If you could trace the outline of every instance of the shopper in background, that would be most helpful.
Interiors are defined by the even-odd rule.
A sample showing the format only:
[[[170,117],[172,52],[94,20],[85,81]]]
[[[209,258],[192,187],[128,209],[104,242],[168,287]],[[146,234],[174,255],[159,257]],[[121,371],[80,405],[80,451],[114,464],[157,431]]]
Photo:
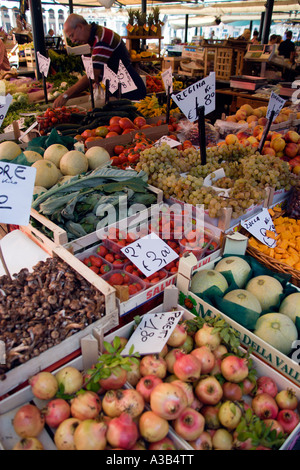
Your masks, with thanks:
[[[0,76],[2,72],[6,72],[10,70],[10,65],[8,57],[6,48],[4,43],[1,38],[0,41]]]
[[[251,36],[251,32],[250,29],[244,29],[243,34],[238,37],[237,39],[239,40],[250,41]]]
[[[73,43],[81,45],[88,44],[91,46],[91,50],[95,80],[97,84],[101,83],[103,76],[105,63],[115,74],[117,74],[121,60],[135,84],[137,88],[134,90],[124,94],[122,96],[131,100],[139,100],[144,98],[146,94],[146,88],[143,80],[135,69],[131,63],[128,51],[121,37],[113,31],[105,27],[93,23],[89,24],[82,16],[71,13],[64,24],[64,30],[65,34]],[[56,99],[54,103],[55,107],[63,106],[71,98],[77,96],[89,86],[89,80],[85,74],[79,81]],[[117,92],[112,96],[117,95]]]
[[[276,41],[276,45],[277,43],[279,45],[282,41],[282,36],[281,35],[277,35]]]
[[[276,34],[272,34],[269,38],[269,42],[268,43],[269,45],[273,45],[277,44],[277,36]]]
[[[250,42],[253,44],[259,44],[258,35],[259,37],[259,33],[256,29],[253,33],[253,36]]]
[[[289,60],[293,65],[295,61],[295,53],[296,49],[295,48],[295,44],[292,40],[293,35],[292,31],[287,31],[286,34],[286,39],[279,44],[278,50],[278,54]]]
[[[48,34],[47,33],[46,37],[53,37],[54,35],[54,30],[53,29],[49,29]]]

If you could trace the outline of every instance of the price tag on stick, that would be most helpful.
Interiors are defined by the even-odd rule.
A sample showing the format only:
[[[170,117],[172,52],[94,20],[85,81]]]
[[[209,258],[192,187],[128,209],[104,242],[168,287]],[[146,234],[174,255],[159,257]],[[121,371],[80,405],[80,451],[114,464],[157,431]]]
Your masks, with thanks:
[[[154,233],[150,233],[149,235],[141,238],[121,249],[121,252],[136,266],[141,270],[144,275],[148,277],[163,268],[172,261],[178,258],[179,255],[166,243]]]
[[[46,78],[48,75],[51,59],[44,56],[38,51],[37,50],[37,54],[38,64],[39,70],[42,75],[43,84],[44,96],[46,104],[48,104],[48,100],[47,85]]]
[[[81,57],[82,59],[86,74],[89,80],[90,96],[91,94],[92,108],[96,107],[95,106],[94,99],[93,84],[94,76],[94,72],[92,59],[93,58],[82,55]]]
[[[267,246],[271,248],[275,247],[277,243],[275,238],[277,234],[273,223],[272,218],[268,210],[269,209],[264,208],[260,213],[254,216],[249,219],[241,221],[241,225],[250,233],[256,238]]]
[[[206,164],[206,147],[205,126],[205,110],[204,106],[199,106],[198,108],[197,106],[198,120],[198,134],[200,151],[201,159],[201,164],[204,165]],[[196,100],[197,102],[197,97]]]
[[[125,347],[121,353],[124,356],[129,355],[129,352],[132,346],[134,351],[140,353],[141,355],[152,354],[156,354],[160,353],[183,314],[183,311],[179,310],[177,311],[173,311],[161,313],[150,313],[143,315],[141,321],[128,341]]]

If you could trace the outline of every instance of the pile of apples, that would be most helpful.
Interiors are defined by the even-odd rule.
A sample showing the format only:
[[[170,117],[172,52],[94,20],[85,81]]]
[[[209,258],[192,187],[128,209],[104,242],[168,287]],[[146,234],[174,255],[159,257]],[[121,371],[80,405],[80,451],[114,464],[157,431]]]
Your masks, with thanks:
[[[92,370],[81,372],[70,366],[63,367],[55,375],[49,372],[40,372],[29,380],[33,396],[46,401],[43,409],[31,404],[24,405],[16,413],[13,420],[14,430],[21,439],[14,449],[43,449],[38,437],[46,424],[53,429],[55,446],[60,450],[176,450],[171,437],[174,432],[196,450],[221,450],[278,449],[299,423],[298,400],[293,389],[279,389],[270,375],[256,378],[250,357],[238,350],[234,354],[222,339],[220,331],[212,324],[205,322],[200,326],[185,320],[176,326],[160,354],[149,354],[130,359],[131,369],[118,365],[112,368],[110,375],[99,380],[98,390],[91,390],[86,385]],[[120,337],[121,349],[125,346],[128,340]],[[62,389],[66,396],[57,398],[57,394]],[[107,344],[105,354],[110,354]]]

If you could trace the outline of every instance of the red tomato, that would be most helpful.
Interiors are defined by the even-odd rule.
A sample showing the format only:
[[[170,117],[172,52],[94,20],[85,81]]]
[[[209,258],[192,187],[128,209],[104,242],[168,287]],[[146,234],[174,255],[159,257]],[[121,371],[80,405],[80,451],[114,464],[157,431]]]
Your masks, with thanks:
[[[135,153],[131,154],[128,157],[129,164],[130,163],[136,163],[139,159],[139,155],[138,153],[134,154]]]
[[[92,130],[88,129],[86,130],[83,132],[82,132],[81,136],[86,139],[87,138],[92,137]]]
[[[145,125],[147,124],[147,123],[145,118],[141,116],[137,116],[134,120],[133,123],[139,128],[140,128]]]
[[[127,155],[123,154],[125,153],[120,153],[118,159],[119,157],[119,164],[122,164],[128,162],[128,158]]]
[[[119,122],[120,127],[124,130],[127,129],[136,129],[136,127],[134,123],[128,118],[126,117],[124,117],[120,119]]]
[[[116,145],[114,148],[114,152],[116,155],[120,155],[124,150],[126,148],[122,145]]]
[[[114,156],[110,158],[111,164],[112,166],[116,166],[120,165],[120,161],[118,156]]]
[[[106,138],[114,137],[119,135],[117,132],[109,131],[106,135],[105,139]]]
[[[110,119],[109,124],[109,125],[113,125],[117,124],[117,125],[119,124],[119,120],[122,118],[118,116],[114,116]]]
[[[124,129],[121,135],[124,135],[132,132],[133,130],[133,128],[127,128],[125,129]]]
[[[108,125],[108,130],[111,132],[115,132],[120,135],[122,133],[122,129],[118,124]]]

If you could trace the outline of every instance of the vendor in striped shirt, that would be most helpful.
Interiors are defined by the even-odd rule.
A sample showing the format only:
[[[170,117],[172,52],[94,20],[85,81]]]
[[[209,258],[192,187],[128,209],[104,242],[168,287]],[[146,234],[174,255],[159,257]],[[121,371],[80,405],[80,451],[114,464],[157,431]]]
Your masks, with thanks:
[[[105,64],[117,75],[121,60],[134,83],[137,88],[127,93],[123,92],[122,97],[132,100],[139,100],[144,98],[146,94],[146,88],[144,82],[131,63],[128,51],[121,37],[113,31],[105,27],[93,23],[89,24],[82,16],[71,13],[64,24],[64,31],[66,36],[74,43],[79,45],[86,44],[90,44],[94,71],[95,82],[99,84],[102,80]],[[77,96],[82,92],[87,89],[89,85],[89,80],[85,74],[78,82],[57,98],[54,103],[54,107],[59,107],[65,105],[69,98]],[[113,95],[117,95],[117,90]]]

